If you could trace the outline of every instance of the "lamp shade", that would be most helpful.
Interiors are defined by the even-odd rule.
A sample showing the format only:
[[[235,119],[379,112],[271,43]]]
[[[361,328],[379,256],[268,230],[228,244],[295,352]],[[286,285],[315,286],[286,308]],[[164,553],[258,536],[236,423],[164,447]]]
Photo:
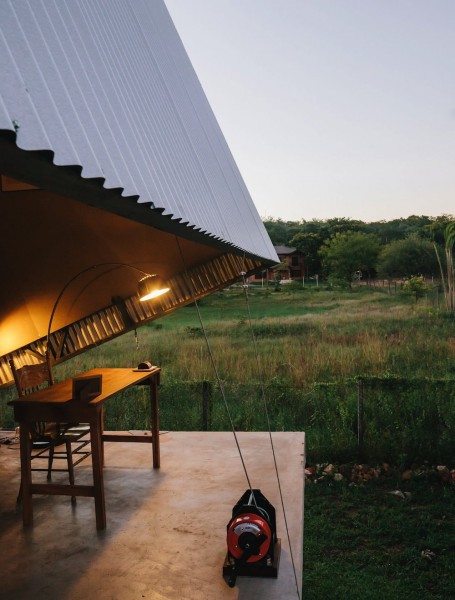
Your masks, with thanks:
[[[138,282],[138,295],[140,301],[144,301],[152,299],[160,296],[165,293],[169,291],[169,287],[165,281],[160,276],[155,274],[151,274],[144,277]]]

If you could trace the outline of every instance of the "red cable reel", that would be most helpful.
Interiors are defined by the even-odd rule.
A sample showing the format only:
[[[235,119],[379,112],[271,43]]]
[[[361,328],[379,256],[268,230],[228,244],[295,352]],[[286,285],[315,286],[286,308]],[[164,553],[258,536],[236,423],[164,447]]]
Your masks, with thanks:
[[[227,578],[229,586],[234,587],[238,575],[266,577],[278,577],[280,546],[276,534],[276,521],[275,510],[259,489],[246,491],[233,508],[232,517],[227,526],[227,553],[223,569],[223,573]]]
[[[272,538],[272,533],[269,525],[266,520],[257,514],[246,513],[232,519],[229,524],[227,530],[227,542],[228,550],[233,557],[238,560],[243,558],[242,562],[253,563],[262,560],[268,553]],[[245,553],[249,557],[244,558]]]

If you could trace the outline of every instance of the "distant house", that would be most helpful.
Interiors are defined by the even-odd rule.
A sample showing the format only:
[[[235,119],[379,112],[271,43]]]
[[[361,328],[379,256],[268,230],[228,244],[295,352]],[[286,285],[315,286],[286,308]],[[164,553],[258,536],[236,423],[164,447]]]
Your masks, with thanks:
[[[304,274],[304,255],[295,248],[284,246],[273,246],[276,252],[280,261],[278,265],[274,267],[258,273],[250,278],[250,282],[269,281],[275,281],[278,279],[282,281],[289,281],[301,279]]]

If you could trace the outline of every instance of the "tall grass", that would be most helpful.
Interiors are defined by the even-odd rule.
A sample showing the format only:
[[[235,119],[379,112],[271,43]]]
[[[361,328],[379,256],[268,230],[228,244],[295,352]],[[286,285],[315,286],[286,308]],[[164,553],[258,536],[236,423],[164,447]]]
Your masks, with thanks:
[[[235,423],[239,429],[265,430],[262,392],[268,400],[273,430],[305,430],[309,438],[309,448],[315,457],[336,456],[342,461],[352,458],[356,450],[356,379],[382,378],[385,382],[398,379],[424,382],[401,388],[370,386],[366,400],[366,448],[369,456],[376,458],[407,452],[409,461],[431,451],[435,461],[454,449],[446,438],[453,434],[453,395],[433,380],[455,379],[455,320],[436,310],[431,302],[415,302],[406,296],[393,296],[366,288],[358,288],[353,292],[305,289],[276,293],[260,290],[249,291],[247,304],[243,290],[231,289],[203,300],[200,305],[202,320]],[[201,389],[202,381],[212,382],[213,393],[209,426],[215,430],[229,429],[229,424],[195,307],[187,307],[138,331],[139,348],[133,334],[127,334],[56,367],[56,379],[70,377],[94,366],[135,366],[143,360],[150,360],[162,368],[160,399],[161,426],[167,429],[202,429]],[[147,400],[142,389],[131,390],[108,403],[106,427],[116,429],[134,429],[148,426]],[[2,424],[12,424],[12,417],[3,404]],[[452,415],[445,420],[443,430],[435,426],[439,416]]]
[[[310,293],[278,294],[265,297],[259,293],[250,295],[253,330],[257,343],[261,368],[258,373],[244,299],[237,293],[227,292],[219,298],[204,301],[201,311],[211,347],[223,379],[237,382],[266,381],[277,376],[286,380],[289,385],[307,388],[317,381],[341,381],[348,377],[392,374],[402,377],[442,377],[455,372],[454,321],[404,298],[389,297],[363,290],[357,294]],[[163,367],[163,377],[177,378],[183,380],[197,380],[214,378],[205,343],[195,311],[192,320],[188,320],[192,310],[188,308],[183,324],[176,318],[163,321],[162,329],[147,328],[140,334],[142,351]]]

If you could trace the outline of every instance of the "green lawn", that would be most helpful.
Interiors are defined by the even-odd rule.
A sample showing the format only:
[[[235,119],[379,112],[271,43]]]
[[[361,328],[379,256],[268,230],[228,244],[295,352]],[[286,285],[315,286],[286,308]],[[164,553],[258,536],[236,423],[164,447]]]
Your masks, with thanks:
[[[304,600],[422,600],[455,598],[455,489],[453,484],[444,486],[432,480],[397,482],[393,477],[389,480],[371,481],[363,485],[349,486],[347,482],[327,481],[307,484],[305,491],[305,514],[303,596]],[[409,495],[406,499],[389,493],[399,489]]]

